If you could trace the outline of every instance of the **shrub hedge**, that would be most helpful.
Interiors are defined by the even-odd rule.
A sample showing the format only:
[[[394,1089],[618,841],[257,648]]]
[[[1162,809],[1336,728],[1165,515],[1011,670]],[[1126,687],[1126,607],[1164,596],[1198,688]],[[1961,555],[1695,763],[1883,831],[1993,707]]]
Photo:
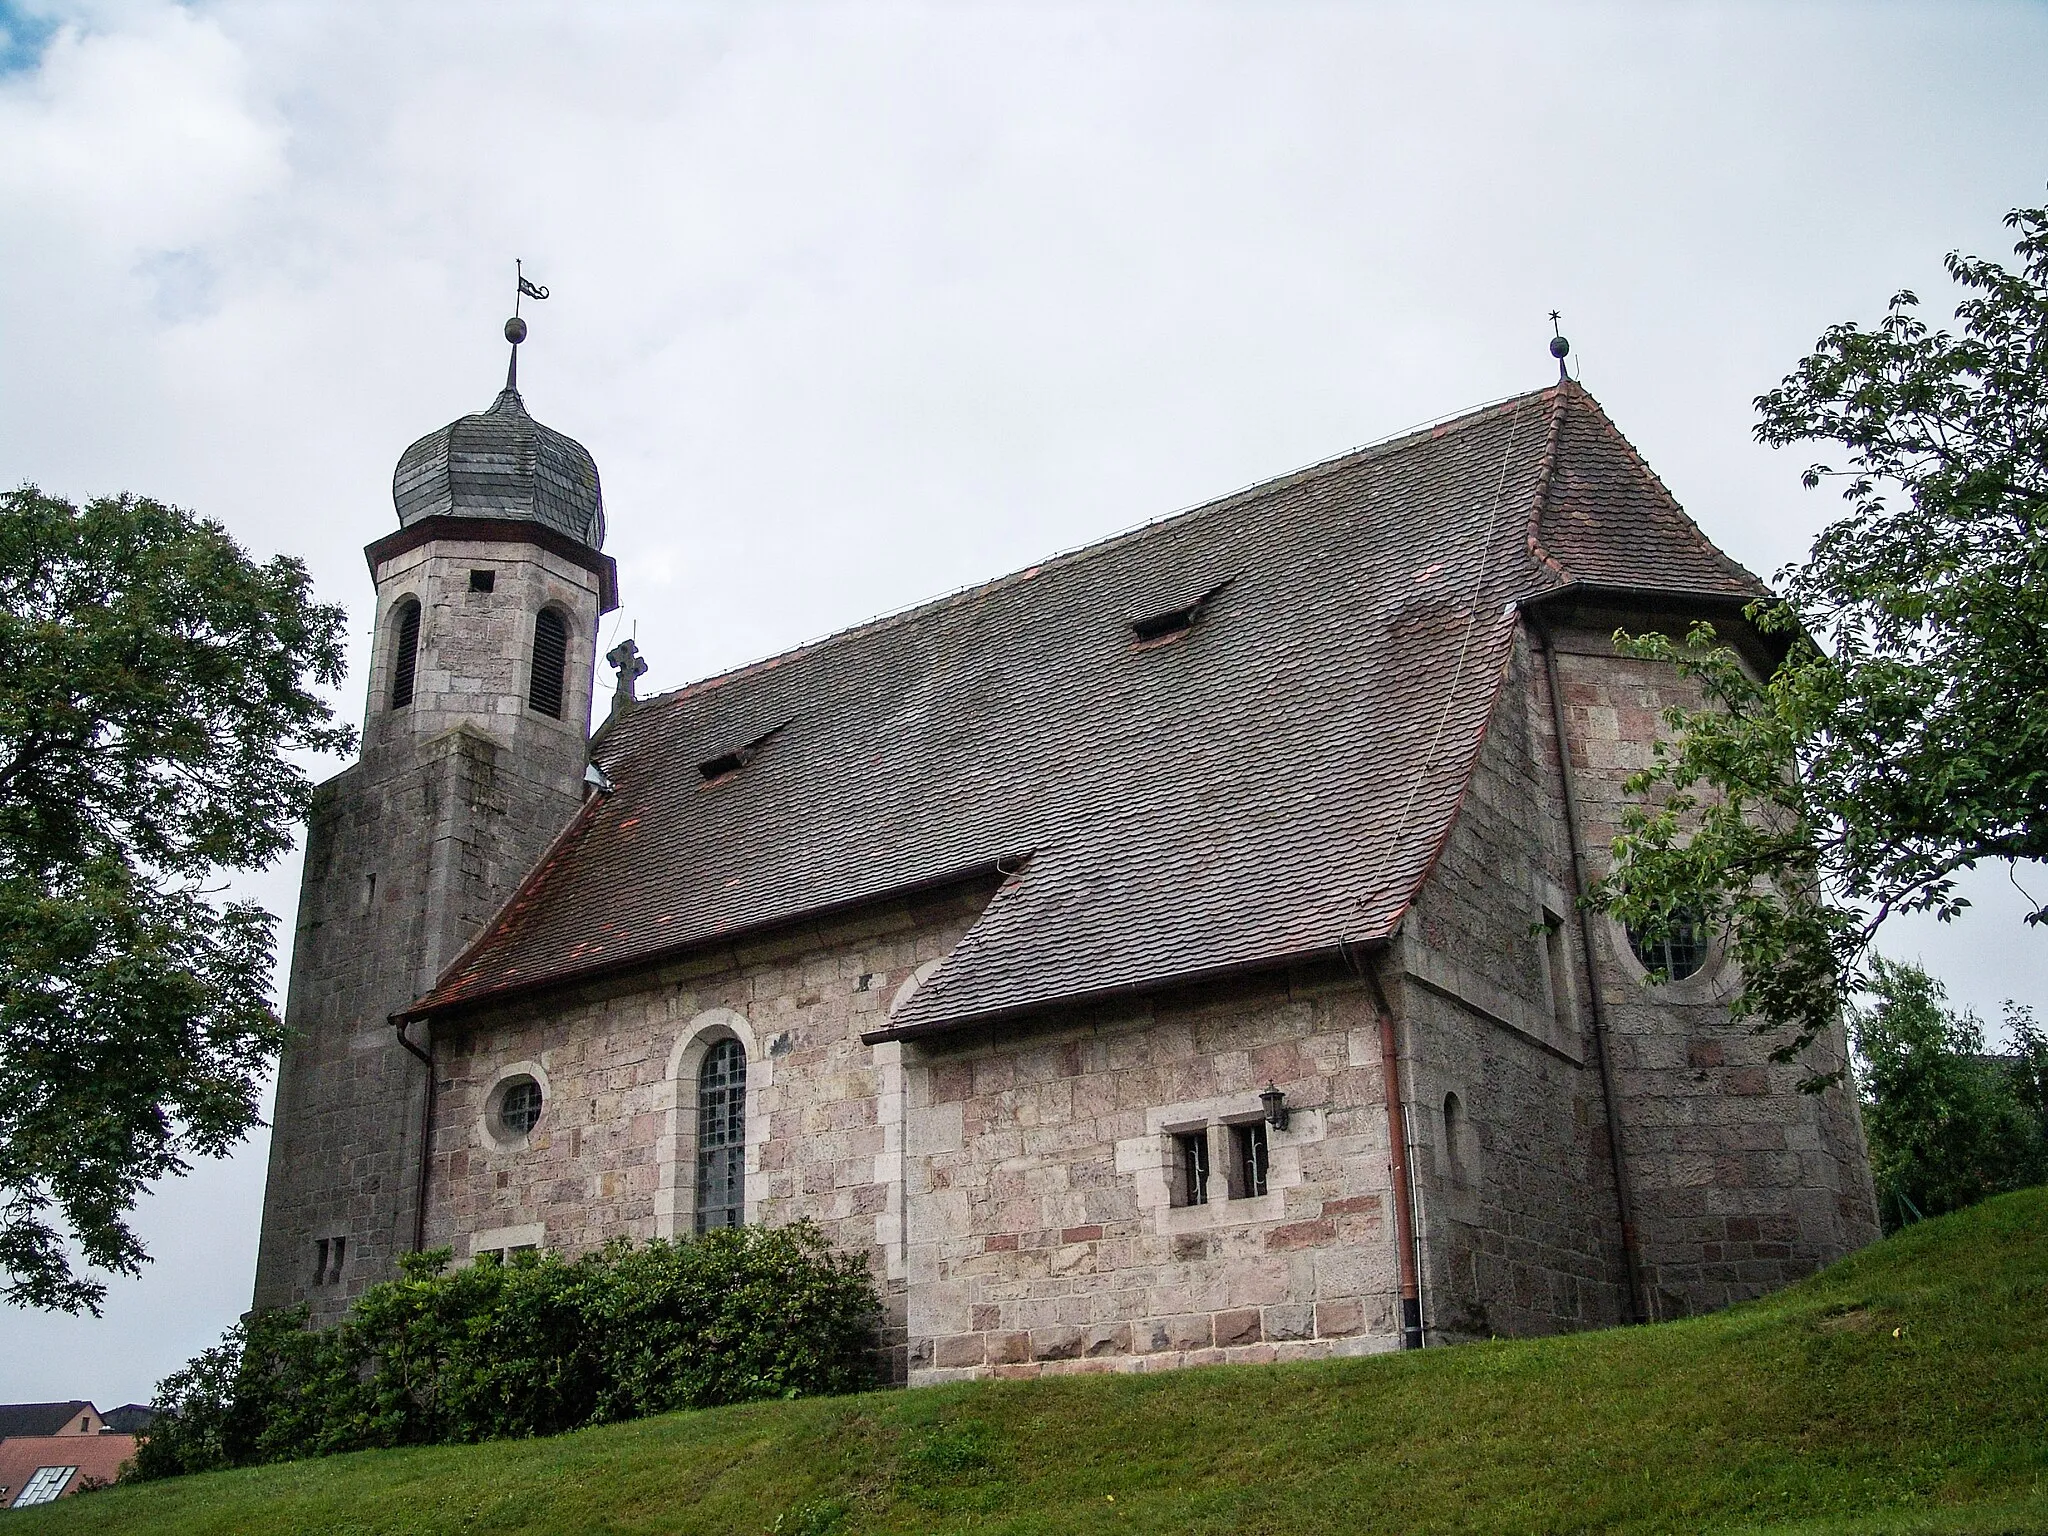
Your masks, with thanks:
[[[688,1407],[861,1390],[877,1382],[878,1295],[864,1259],[833,1251],[814,1225],[723,1229],[689,1240],[613,1245],[570,1261],[547,1252],[451,1270],[447,1249],[405,1257],[400,1279],[370,1287],[335,1328],[308,1331],[304,1307],[253,1315],[157,1388],[153,1429],[138,1450],[134,1476],[149,1478],[372,1448],[541,1435]]]

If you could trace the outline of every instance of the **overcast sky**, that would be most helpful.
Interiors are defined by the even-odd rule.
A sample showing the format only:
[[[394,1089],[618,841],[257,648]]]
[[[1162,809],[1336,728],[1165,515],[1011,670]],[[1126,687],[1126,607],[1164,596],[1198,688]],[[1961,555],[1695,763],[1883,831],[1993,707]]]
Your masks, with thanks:
[[[350,608],[354,719],[372,615],[361,547],[394,526],[390,470],[413,438],[490,401],[501,380],[515,255],[554,296],[535,306],[520,378],[533,413],[588,445],[600,468],[624,603],[603,641],[633,627],[663,689],[1551,377],[1546,311],[1561,309],[1583,379],[1714,539],[1760,573],[1794,559],[1837,504],[1796,484],[1804,459],[1754,446],[1751,405],[1833,320],[1874,319],[1901,285],[1948,314],[1943,252],[2010,253],[2000,216],[2048,181],[2048,10],[2039,5],[1482,6],[811,6],[53,3],[0,0],[0,480],[76,497],[133,489],[203,511],[257,553],[304,556],[323,595]],[[157,1261],[93,1322],[0,1311],[0,1399],[140,1399],[249,1303],[266,1139],[149,1199],[139,1221]],[[1963,925],[1894,934],[1987,1015],[2008,995],[2048,1006],[2043,947],[2001,874]],[[297,862],[253,882],[290,928]]]

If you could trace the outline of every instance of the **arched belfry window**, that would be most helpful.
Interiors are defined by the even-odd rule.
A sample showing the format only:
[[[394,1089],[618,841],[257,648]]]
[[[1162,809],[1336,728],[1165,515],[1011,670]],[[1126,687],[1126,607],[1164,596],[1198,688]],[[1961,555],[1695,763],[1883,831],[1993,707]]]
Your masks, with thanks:
[[[568,637],[566,620],[558,609],[546,608],[536,614],[529,696],[529,705],[535,712],[559,719],[562,714]]]
[[[396,612],[396,631],[392,654],[392,676],[389,706],[394,709],[407,707],[413,702],[422,608],[416,599],[406,598]]]
[[[698,1077],[697,1149],[695,1195],[695,1230],[700,1233],[714,1228],[741,1225],[744,1212],[746,1053],[738,1040],[729,1038],[717,1041],[705,1055]]]

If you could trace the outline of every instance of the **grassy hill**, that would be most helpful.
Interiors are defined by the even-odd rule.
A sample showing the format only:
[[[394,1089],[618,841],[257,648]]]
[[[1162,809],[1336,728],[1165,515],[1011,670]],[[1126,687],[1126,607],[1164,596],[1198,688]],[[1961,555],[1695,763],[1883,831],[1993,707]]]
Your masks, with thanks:
[[[1710,1318],[1647,1328],[1327,1363],[972,1385],[681,1414],[545,1440],[375,1453],[121,1488],[8,1518],[7,1531],[120,1533],[687,1532],[832,1536],[913,1531],[1036,1533],[1325,1532],[2048,1532],[2048,1189],[2031,1190],[1910,1230],[1781,1295]]]

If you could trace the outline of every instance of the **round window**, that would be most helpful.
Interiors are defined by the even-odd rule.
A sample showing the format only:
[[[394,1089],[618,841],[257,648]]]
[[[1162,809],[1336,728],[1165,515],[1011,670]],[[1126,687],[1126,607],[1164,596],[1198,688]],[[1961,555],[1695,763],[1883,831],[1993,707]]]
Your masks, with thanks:
[[[523,1137],[530,1133],[540,1118],[543,1104],[543,1092],[539,1083],[528,1076],[513,1080],[504,1087],[497,1118],[503,1131],[514,1137]]]
[[[1710,941],[1706,922],[1690,913],[1679,912],[1671,915],[1661,933],[1653,935],[1630,924],[1627,933],[1632,952],[1654,979],[1667,982],[1687,979],[1702,970],[1708,961]]]

